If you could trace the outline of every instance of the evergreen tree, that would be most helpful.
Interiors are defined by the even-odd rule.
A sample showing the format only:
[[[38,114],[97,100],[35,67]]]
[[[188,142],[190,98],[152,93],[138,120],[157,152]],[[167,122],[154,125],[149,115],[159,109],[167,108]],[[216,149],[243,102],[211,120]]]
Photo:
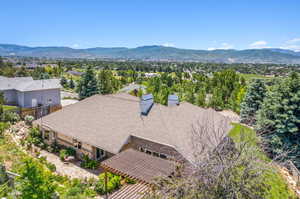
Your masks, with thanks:
[[[63,76],[62,75],[60,82],[60,84],[64,87],[66,87],[68,82],[67,83],[67,79]]]
[[[242,103],[241,104],[241,112],[240,110],[241,121],[244,123],[251,125],[255,124],[255,120],[257,111],[259,110],[266,94],[266,87],[264,81],[261,79],[254,79],[250,84],[248,88],[244,99]]]
[[[69,88],[74,89],[75,87],[74,80],[73,82],[72,76],[69,82]]]
[[[300,168],[300,162],[299,158],[300,152],[300,85],[300,79],[298,75],[292,74],[291,76],[283,80],[272,86],[270,90],[268,91],[260,109],[257,115],[257,123],[256,128],[260,134],[262,132],[263,137],[267,144],[270,155],[275,156],[280,154],[284,152],[292,150],[289,154],[288,158],[293,160],[297,167]]]
[[[107,70],[103,70],[99,73],[98,78],[98,88],[100,93],[103,94],[109,94],[113,93],[114,89],[113,88],[113,77],[114,79],[112,72]]]
[[[81,78],[78,84],[77,90],[79,94],[79,98],[81,99],[85,99],[85,98],[89,97],[98,93],[97,82],[97,81],[95,77],[94,71],[91,66],[88,66],[85,72]]]

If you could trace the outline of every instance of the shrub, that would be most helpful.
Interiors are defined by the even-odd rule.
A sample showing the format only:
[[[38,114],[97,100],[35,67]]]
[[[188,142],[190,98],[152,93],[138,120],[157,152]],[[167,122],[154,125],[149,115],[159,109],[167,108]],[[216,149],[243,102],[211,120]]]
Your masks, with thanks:
[[[56,170],[56,166],[53,164],[49,162],[48,163],[45,156],[41,156],[43,157],[38,158],[42,164],[46,165],[46,166],[50,171],[55,172]]]
[[[55,164],[47,162],[46,165],[49,170],[53,172],[57,171],[56,170],[56,168]]]
[[[96,169],[98,166],[98,162],[95,160],[90,159],[88,155],[84,155],[83,157],[83,161],[82,161],[80,166],[87,169]]]
[[[96,194],[94,190],[90,188],[90,185],[82,182],[81,180],[77,179],[73,179],[68,185],[64,194],[62,198],[88,198],[96,196]]]
[[[60,149],[60,147],[57,143],[56,141],[52,143],[52,144],[47,147],[47,151],[53,153],[58,153]]]
[[[31,144],[33,144],[37,146],[41,146],[39,147],[43,148],[42,143],[43,145],[43,141],[42,134],[38,128],[30,128],[29,131],[29,133],[27,137],[26,136],[26,141]]]
[[[136,184],[136,181],[132,179],[128,178],[125,178],[125,182],[128,184]]]
[[[2,118],[3,116],[2,121],[6,122],[10,122],[14,124],[15,123],[19,121],[20,120],[20,116],[16,113],[7,111],[8,112],[4,112]]]
[[[66,149],[62,149],[61,151],[60,149],[59,156],[61,161],[64,161],[65,159],[68,155],[67,150]]]
[[[76,150],[75,149],[71,147],[68,147],[66,148],[68,156],[74,156],[75,158],[76,154]]]
[[[110,193],[114,191],[115,190],[119,189],[121,185],[121,177],[117,175],[111,173],[107,173],[107,193]],[[101,173],[103,174],[100,174],[99,179],[96,185],[95,186],[95,191],[101,195],[105,194],[105,173]]]
[[[9,126],[7,123],[1,122],[0,123],[0,136],[2,136],[4,132]]]
[[[27,125],[31,125],[34,119],[34,117],[30,115],[26,115],[24,118],[25,122]]]

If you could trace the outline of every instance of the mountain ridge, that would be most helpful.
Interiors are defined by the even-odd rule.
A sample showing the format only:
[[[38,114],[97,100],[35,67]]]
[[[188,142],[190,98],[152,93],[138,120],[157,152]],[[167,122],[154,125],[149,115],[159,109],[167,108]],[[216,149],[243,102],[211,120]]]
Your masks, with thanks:
[[[100,47],[81,49],[75,49],[70,47],[58,46],[34,47],[12,44],[0,44],[0,56],[24,56],[35,57],[58,58],[71,58],[94,59],[122,59],[135,60],[158,61],[186,61],[209,62],[241,63],[270,63],[293,64],[300,64],[300,52],[277,48],[253,49],[238,50],[234,49],[197,50],[193,49],[184,49],[159,45],[141,46],[135,48],[117,47]]]

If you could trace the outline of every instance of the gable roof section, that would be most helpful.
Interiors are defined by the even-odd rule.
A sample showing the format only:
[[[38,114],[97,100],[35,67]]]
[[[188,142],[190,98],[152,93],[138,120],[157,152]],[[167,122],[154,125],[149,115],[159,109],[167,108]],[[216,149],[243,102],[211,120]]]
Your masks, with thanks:
[[[182,103],[178,106],[169,107],[158,104],[154,104],[151,110],[147,116],[141,116],[140,111],[139,98],[123,93],[111,95],[95,95],[86,99],[43,117],[43,125],[57,132],[77,139],[115,154],[120,152],[123,145],[130,136],[135,136],[173,147],[187,159],[191,159],[193,154],[191,154],[191,131],[194,124],[200,123],[205,124],[210,122],[212,127],[217,127],[220,122],[226,121],[225,132],[228,132],[231,127],[228,119],[215,111],[211,109],[204,109],[185,102]],[[223,139],[226,135],[221,135],[219,139]],[[39,125],[39,121],[34,122]]]
[[[33,81],[32,77],[24,77],[10,78],[2,76],[0,76],[0,90],[10,90],[14,89],[19,85],[23,83]]]
[[[16,90],[24,92],[26,91],[45,90],[50,89],[54,89],[61,88],[59,79],[53,79],[37,80],[33,80],[32,77],[21,77],[9,78],[1,76],[0,77],[0,90]]]

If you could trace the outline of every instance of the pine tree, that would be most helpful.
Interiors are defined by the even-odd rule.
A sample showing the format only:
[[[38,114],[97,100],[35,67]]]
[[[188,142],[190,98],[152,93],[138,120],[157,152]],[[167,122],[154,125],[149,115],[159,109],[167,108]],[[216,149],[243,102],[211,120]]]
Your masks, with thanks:
[[[85,72],[81,78],[78,84],[77,90],[79,94],[79,98],[81,99],[85,99],[85,98],[89,97],[98,93],[97,82],[97,81],[95,77],[94,71],[91,66],[88,66]]]
[[[291,76],[279,82],[272,86],[270,90],[268,91],[264,101],[257,115],[257,123],[256,128],[259,133],[262,133],[264,139],[268,145],[269,153],[274,156],[278,155],[284,152],[292,150],[288,156],[288,158],[292,159],[298,168],[300,168],[300,163],[299,159],[300,151],[300,109],[299,111],[300,103],[300,79],[298,75],[292,74]]]
[[[241,108],[240,112],[241,120],[244,123],[251,125],[255,124],[255,119],[257,111],[259,110],[266,94],[266,87],[264,81],[260,79],[255,79],[255,80],[251,82],[248,88],[244,99],[242,103],[241,104]]]
[[[111,71],[105,70],[103,70],[99,73],[98,78],[98,88],[100,93],[103,94],[109,94],[113,93],[114,89],[113,91],[113,73],[112,75]]]
[[[69,88],[74,89],[75,88],[75,84],[72,78],[72,76],[69,82]]]
[[[64,87],[66,87],[67,83],[67,79],[63,76],[62,75],[60,82],[60,84]]]

